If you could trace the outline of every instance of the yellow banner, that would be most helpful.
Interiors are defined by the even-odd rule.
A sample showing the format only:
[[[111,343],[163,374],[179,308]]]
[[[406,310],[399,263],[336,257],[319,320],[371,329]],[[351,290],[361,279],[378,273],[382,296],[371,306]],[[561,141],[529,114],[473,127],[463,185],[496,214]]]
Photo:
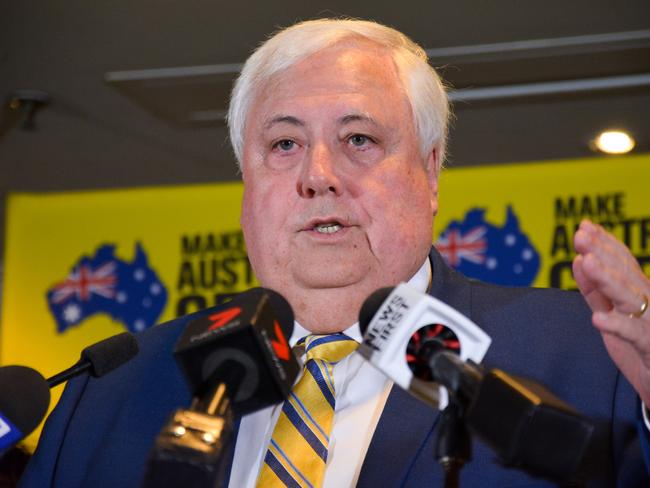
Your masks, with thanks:
[[[646,186],[650,176],[650,154],[569,161],[546,162],[445,170],[440,181],[440,211],[434,226],[436,244],[448,261],[467,275],[495,283],[546,287],[551,286],[568,289],[576,286],[571,274],[571,261],[575,254],[572,238],[576,227],[583,218],[602,224],[629,246],[646,270],[650,270],[650,200]]]
[[[78,360],[81,348],[127,329],[135,332],[149,326],[214,304],[232,294],[257,285],[247,260],[239,220],[242,184],[228,184],[33,195],[15,194],[9,197],[0,348],[2,364],[21,364],[33,367],[48,377],[70,366]],[[58,400],[62,387],[53,389],[52,406]],[[32,447],[36,442],[33,435],[27,444]]]

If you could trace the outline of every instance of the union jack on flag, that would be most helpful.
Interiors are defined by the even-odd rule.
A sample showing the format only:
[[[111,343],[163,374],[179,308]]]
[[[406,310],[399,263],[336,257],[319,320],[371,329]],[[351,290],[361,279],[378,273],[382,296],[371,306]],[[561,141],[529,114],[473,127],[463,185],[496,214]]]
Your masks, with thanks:
[[[483,226],[477,226],[464,233],[459,229],[451,229],[441,236],[436,245],[437,249],[451,266],[457,267],[463,259],[470,261],[477,264],[482,264],[485,259],[485,254],[487,247],[485,236],[487,229]]]
[[[76,295],[77,300],[88,301],[93,293],[108,298],[113,298],[115,295],[115,286],[117,282],[117,278],[115,274],[116,262],[110,261],[93,270],[91,266],[83,264],[74,269],[64,281],[54,286],[53,289],[52,303],[59,304],[66,301]]]

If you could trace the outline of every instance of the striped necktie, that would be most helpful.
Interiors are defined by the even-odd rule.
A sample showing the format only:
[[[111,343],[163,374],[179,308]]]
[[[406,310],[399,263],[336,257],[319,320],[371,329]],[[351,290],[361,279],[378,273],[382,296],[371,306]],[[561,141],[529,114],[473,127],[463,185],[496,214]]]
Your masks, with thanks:
[[[331,431],[335,407],[335,389],[333,381],[333,365],[353,352],[360,344],[341,333],[329,335],[310,335],[302,339],[297,345],[305,344],[306,359],[303,375],[293,388],[288,399],[284,403],[272,436],[257,483],[257,487],[287,487],[303,488],[321,487],[327,461],[329,437]]]

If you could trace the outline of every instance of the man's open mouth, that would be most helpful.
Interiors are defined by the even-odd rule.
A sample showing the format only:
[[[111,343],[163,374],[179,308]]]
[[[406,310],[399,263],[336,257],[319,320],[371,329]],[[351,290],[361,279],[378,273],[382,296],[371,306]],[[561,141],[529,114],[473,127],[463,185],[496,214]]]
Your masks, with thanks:
[[[330,234],[334,233],[338,231],[342,228],[341,224],[334,222],[332,223],[325,223],[314,226],[313,230],[319,233],[324,234]]]

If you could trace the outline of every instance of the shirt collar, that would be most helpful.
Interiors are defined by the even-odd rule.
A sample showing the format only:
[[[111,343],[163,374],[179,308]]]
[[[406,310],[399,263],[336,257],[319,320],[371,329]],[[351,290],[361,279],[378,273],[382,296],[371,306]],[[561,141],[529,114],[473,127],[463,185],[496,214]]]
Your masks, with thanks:
[[[432,270],[428,255],[424,262],[417,272],[409,279],[408,284],[420,291],[426,294],[432,275]],[[312,333],[295,321],[294,324],[294,328],[289,342],[291,347],[294,347],[301,338]],[[358,322],[355,322],[353,325],[341,332],[360,343],[362,342],[362,336]]]

